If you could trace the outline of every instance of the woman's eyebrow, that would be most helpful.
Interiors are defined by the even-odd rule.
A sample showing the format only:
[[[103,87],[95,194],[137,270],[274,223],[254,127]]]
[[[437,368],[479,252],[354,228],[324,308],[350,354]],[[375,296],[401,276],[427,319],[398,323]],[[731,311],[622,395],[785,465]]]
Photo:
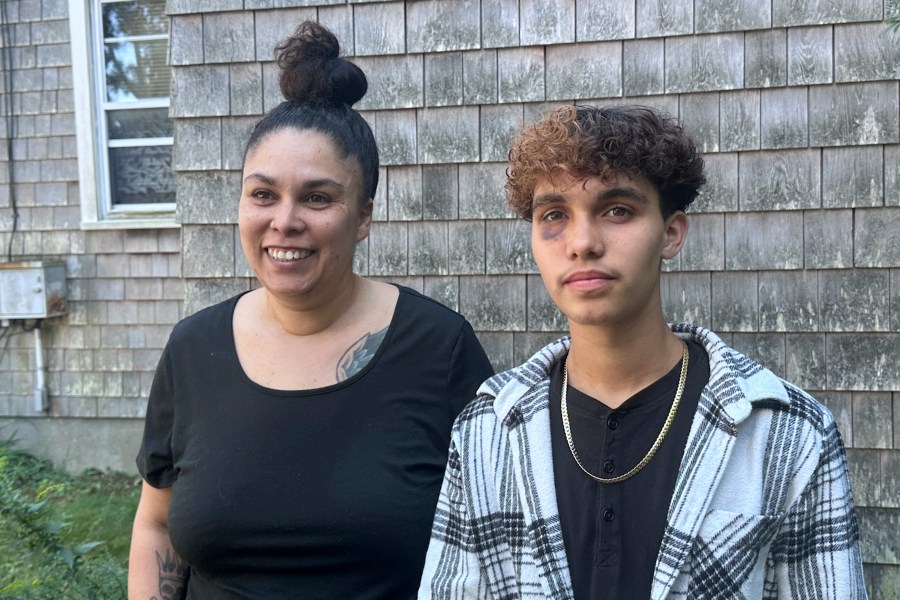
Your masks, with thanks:
[[[346,189],[343,184],[335,180],[328,178],[321,178],[306,181],[303,185],[303,189],[313,189],[327,186],[337,188],[340,190]],[[254,180],[270,186],[275,186],[279,183],[276,179],[262,173],[256,172],[252,172],[244,178],[244,184]]]

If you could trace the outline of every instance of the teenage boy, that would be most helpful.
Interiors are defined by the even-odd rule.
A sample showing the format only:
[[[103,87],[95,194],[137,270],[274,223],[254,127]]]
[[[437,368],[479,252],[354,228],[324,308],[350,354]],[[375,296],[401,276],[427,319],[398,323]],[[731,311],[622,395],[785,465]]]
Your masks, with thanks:
[[[709,330],[689,324],[667,324],[660,304],[661,261],[678,255],[689,227],[685,210],[705,180],[702,159],[677,122],[649,108],[565,106],[518,134],[510,154],[507,187],[509,205],[531,224],[533,253],[549,296],[569,320],[570,336],[546,346],[521,366],[487,380],[456,423],[419,598],[550,598],[555,599],[778,598],[851,600],[865,597],[857,525],[843,447],[831,413],[812,397],[731,348]]]

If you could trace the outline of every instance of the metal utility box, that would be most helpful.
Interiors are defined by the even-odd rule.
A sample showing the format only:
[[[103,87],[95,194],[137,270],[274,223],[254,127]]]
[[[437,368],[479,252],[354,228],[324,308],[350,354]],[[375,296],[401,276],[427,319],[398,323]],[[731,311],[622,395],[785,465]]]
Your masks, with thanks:
[[[40,319],[63,315],[67,312],[67,296],[65,262],[50,260],[36,260],[10,263],[0,263],[0,319],[10,320],[15,319]]]

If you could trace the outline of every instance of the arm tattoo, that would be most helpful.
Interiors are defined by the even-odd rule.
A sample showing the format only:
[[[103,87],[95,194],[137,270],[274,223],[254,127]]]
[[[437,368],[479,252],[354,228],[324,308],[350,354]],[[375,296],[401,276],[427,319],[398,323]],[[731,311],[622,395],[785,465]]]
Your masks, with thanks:
[[[149,600],[182,600],[186,595],[186,585],[189,572],[189,566],[179,557],[173,551],[171,554],[168,548],[164,557],[156,550],[156,556],[159,569],[159,599],[155,595]]]
[[[387,332],[387,326],[378,332],[363,335],[360,339],[353,343],[343,354],[338,361],[336,369],[336,381],[341,382],[353,376],[368,364],[378,349]]]

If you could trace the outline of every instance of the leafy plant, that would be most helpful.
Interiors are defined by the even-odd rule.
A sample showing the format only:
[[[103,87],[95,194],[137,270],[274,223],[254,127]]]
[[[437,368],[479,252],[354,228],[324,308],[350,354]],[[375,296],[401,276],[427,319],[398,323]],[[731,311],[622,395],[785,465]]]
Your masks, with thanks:
[[[114,558],[101,540],[73,539],[72,528],[66,521],[66,507],[77,503],[72,500],[92,496],[90,484],[96,485],[97,477],[88,477],[89,484],[85,485],[84,478],[74,478],[54,469],[51,464],[15,448],[15,440],[0,441],[0,547],[5,548],[0,558],[0,599],[45,600],[119,599],[126,597],[125,570],[122,561]],[[124,511],[134,513],[130,498]]]

